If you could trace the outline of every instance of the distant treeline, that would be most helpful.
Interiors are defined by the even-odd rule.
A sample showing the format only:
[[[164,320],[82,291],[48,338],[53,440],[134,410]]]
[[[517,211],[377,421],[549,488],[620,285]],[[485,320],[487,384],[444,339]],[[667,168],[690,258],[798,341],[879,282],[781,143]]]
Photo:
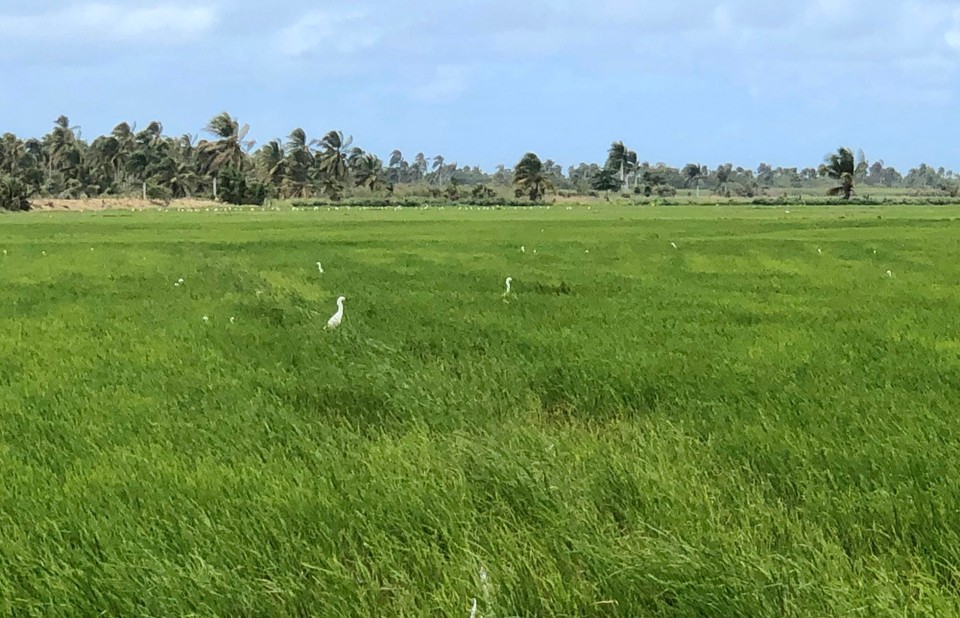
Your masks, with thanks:
[[[762,163],[754,170],[726,164],[712,169],[694,162],[680,168],[640,161],[636,152],[617,141],[610,145],[604,164],[584,163],[566,168],[527,152],[513,168],[501,165],[491,172],[449,161],[443,156],[417,153],[410,161],[397,149],[385,160],[354,145],[341,131],[333,131],[313,140],[301,129],[294,129],[285,140],[274,139],[259,147],[247,138],[248,128],[227,113],[220,113],[204,128],[205,140],[189,134],[166,136],[159,121],[140,128],[123,121],[108,134],[86,141],[65,115],[57,119],[51,132],[42,137],[22,139],[8,132],[0,137],[0,208],[27,209],[31,198],[82,198],[112,196],[137,196],[160,200],[197,197],[214,198],[233,203],[262,203],[266,198],[339,200],[353,196],[405,197],[498,202],[508,199],[540,200],[551,191],[576,196],[608,192],[666,198],[681,190],[730,197],[763,197],[772,189],[818,190],[850,199],[857,186],[909,188],[934,196],[957,196],[960,191],[960,176],[951,171],[922,165],[903,174],[880,161],[869,163],[861,150],[856,157],[850,149],[840,148],[817,167],[785,168]]]

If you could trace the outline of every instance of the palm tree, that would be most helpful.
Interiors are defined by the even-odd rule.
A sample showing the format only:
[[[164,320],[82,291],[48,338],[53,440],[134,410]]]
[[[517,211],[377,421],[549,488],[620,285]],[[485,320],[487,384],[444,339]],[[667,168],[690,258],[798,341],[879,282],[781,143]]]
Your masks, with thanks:
[[[685,179],[686,184],[689,188],[690,183],[696,182],[696,195],[699,199],[700,181],[705,174],[703,167],[699,164],[695,163],[689,163],[683,168],[682,175]]]
[[[531,201],[537,201],[553,186],[544,171],[542,162],[536,154],[532,153],[526,153],[514,168],[514,183],[522,190],[528,192]]]
[[[408,166],[402,154],[402,153],[399,149],[395,149],[391,154],[389,159],[390,181],[393,184],[398,184],[401,180],[403,170]]]
[[[435,173],[437,178],[437,182],[438,186],[442,186],[443,182],[444,161],[446,161],[442,155],[436,155],[432,161],[432,168]]]
[[[74,169],[80,165],[81,159],[81,153],[79,143],[79,127],[71,127],[67,117],[62,115],[55,121],[55,125],[51,133],[44,137],[44,145],[50,173],[56,169],[61,171]]]
[[[120,143],[113,135],[97,137],[90,146],[90,165],[91,171],[96,180],[101,193],[109,191],[118,182],[121,176]]]
[[[629,178],[632,176],[636,185],[637,159],[637,155],[634,151],[627,149],[622,141],[614,141],[608,151],[608,158],[605,165],[608,169],[618,171],[621,184],[621,190],[625,192],[629,190]]]
[[[286,157],[286,172],[287,182],[290,186],[289,194],[299,197],[307,197],[310,182],[311,170],[316,160],[313,149],[321,142],[315,139],[308,140],[305,132],[301,128],[296,128],[290,134],[285,145]]]
[[[279,139],[274,139],[269,142],[260,148],[254,156],[254,162],[261,179],[265,182],[279,188],[284,182],[286,178],[286,162],[284,147]]]
[[[842,195],[844,200],[849,200],[854,189],[855,162],[853,153],[849,148],[840,147],[836,153],[827,155],[824,163],[819,170],[819,174],[839,181],[840,185],[830,189],[827,194],[831,196]]]
[[[383,163],[377,156],[368,153],[362,155],[353,163],[353,171],[355,179],[355,186],[360,187],[366,187],[373,191],[382,188],[384,184],[383,179]]]
[[[352,137],[345,137],[342,131],[331,130],[320,141],[321,151],[318,156],[320,170],[329,178],[333,179],[335,183],[326,183],[326,191],[330,194],[333,187],[347,177],[348,168],[347,161],[349,149],[353,141]]]
[[[245,139],[249,131],[249,125],[240,126],[239,122],[227,112],[223,112],[212,118],[204,130],[215,137],[215,141],[202,143],[199,148],[201,154],[203,158],[206,171],[215,175],[225,168],[231,167],[241,171],[246,159],[246,153],[255,145],[254,141]]]
[[[123,183],[126,179],[126,169],[131,156],[136,148],[136,138],[134,132],[134,128],[126,122],[120,122],[111,132],[111,137],[115,139],[117,143],[116,163],[117,165],[117,178],[118,182]]]
[[[733,165],[730,163],[719,165],[715,173],[717,182],[715,192],[722,195],[728,189],[728,185],[733,172]]]
[[[423,179],[427,172],[428,167],[428,163],[424,154],[421,152],[415,156],[413,167],[415,175],[415,182]]]
[[[27,155],[25,143],[11,133],[5,133],[0,139],[0,170],[11,176],[16,175]]]

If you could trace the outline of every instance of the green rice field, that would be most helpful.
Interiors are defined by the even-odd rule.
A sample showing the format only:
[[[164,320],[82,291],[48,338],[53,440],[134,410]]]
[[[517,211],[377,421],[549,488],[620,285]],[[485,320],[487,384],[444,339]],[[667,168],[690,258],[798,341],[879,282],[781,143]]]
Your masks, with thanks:
[[[0,616],[397,616],[509,617],[960,616],[960,207],[653,207],[556,205],[529,209],[348,209],[33,213],[0,218]],[[341,327],[324,329],[340,295],[347,297]]]

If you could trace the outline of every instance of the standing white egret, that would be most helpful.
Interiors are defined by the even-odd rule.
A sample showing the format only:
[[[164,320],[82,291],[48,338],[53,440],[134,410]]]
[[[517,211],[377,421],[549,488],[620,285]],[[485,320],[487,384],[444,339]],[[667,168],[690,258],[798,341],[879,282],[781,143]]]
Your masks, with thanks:
[[[675,242],[671,242],[670,244],[675,250],[678,249],[678,248]]]
[[[520,251],[521,249],[521,253],[525,253],[525,246],[521,246]]]
[[[504,296],[509,295],[511,292],[511,287],[512,277],[507,277],[505,281],[505,288]]]
[[[324,273],[321,262],[317,260],[316,264],[318,268],[319,273],[322,274]]]
[[[336,312],[328,321],[326,325],[326,329],[336,329],[341,323],[344,309],[343,304],[345,300],[344,295],[337,298],[337,306],[338,308]]]
[[[476,618],[477,612],[477,599],[473,597],[472,602],[472,607],[470,615],[470,618]]]
[[[818,250],[818,254],[822,255],[822,249],[818,247],[817,252]]]
[[[891,270],[886,270],[887,276],[892,278],[893,275]]]
[[[207,321],[208,323],[209,319],[207,315],[205,315],[202,317],[202,321],[206,323]]]
[[[232,316],[230,318],[230,323],[233,324],[235,323],[235,318],[236,317]]]

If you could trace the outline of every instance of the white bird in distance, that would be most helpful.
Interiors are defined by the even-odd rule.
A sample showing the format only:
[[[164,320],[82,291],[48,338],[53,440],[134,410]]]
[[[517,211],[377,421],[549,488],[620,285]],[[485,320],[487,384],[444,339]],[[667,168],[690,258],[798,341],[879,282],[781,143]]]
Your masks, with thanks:
[[[344,295],[337,298],[337,306],[338,308],[336,312],[328,321],[325,328],[328,329],[336,329],[340,325],[342,321],[344,308],[343,304],[345,300]]]

